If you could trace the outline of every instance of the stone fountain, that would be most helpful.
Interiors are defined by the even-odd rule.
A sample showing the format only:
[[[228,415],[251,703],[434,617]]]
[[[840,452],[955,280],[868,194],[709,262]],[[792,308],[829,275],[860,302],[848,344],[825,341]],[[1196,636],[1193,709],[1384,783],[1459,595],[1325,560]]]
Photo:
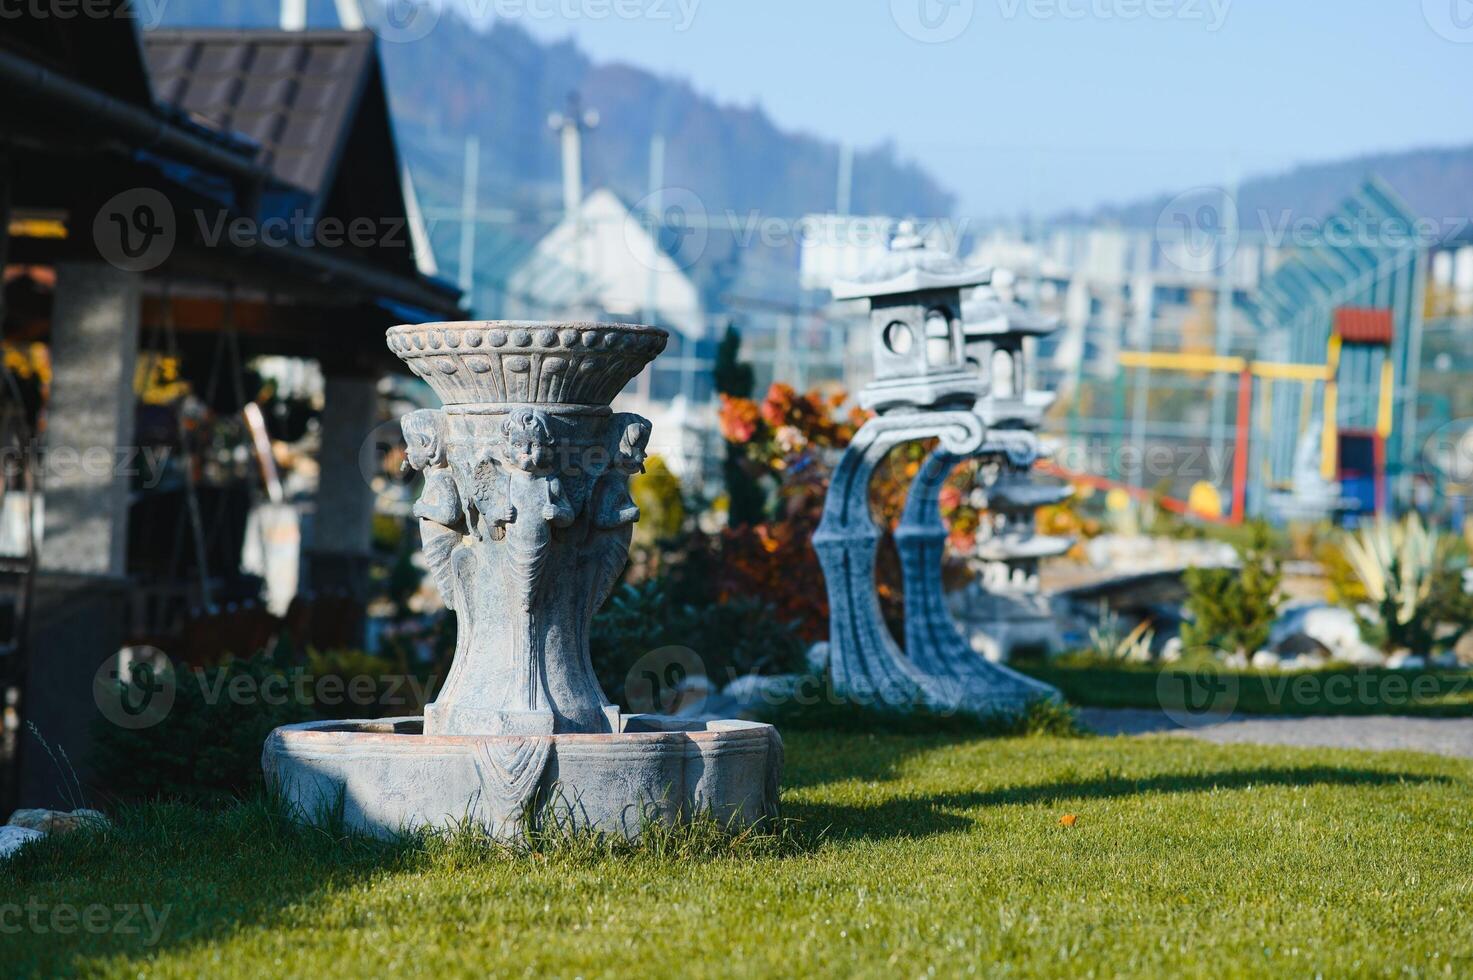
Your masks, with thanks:
[[[604,696],[588,653],[590,622],[622,574],[639,510],[629,494],[629,479],[642,470],[651,427],[642,416],[611,411],[611,400],[665,348],[667,333],[647,326],[595,323],[466,322],[397,326],[388,331],[388,346],[439,395],[444,408],[412,412],[401,420],[409,464],[424,477],[416,508],[426,564],[458,627],[450,675],[422,717],[300,724],[276,729],[266,742],[262,760],[268,779],[307,816],[340,808],[348,825],[378,834],[469,819],[501,837],[518,836],[530,818],[633,837],[651,820],[669,824],[707,813],[728,826],[747,826],[775,814],[782,763],[782,744],[773,726],[745,721],[692,721],[657,715],[623,713]]]

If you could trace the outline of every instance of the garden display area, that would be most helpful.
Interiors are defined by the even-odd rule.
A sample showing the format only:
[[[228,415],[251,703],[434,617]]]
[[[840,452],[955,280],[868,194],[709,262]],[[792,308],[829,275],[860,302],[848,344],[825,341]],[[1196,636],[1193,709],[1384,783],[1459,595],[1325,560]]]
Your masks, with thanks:
[[[879,976],[1005,972],[1081,975],[1467,975],[1472,969],[1473,764],[1419,755],[1211,746],[1178,739],[889,734],[788,730],[783,823],[776,834],[723,839],[699,829],[657,836],[631,848],[548,840],[514,851],[469,834],[378,842],[292,825],[259,799],[212,813],[174,804],[120,810],[112,828],[39,841],[0,867],[0,895],[26,895],[47,928],[0,936],[7,973],[68,972],[100,976],[421,975],[689,976],[835,973]],[[146,906],[158,928],[138,913],[136,934],[48,926],[60,903],[80,909]]]
[[[1473,973],[1473,744],[1468,541],[1414,515],[1359,527],[1205,526],[1151,506],[1038,483],[1041,443],[1019,419],[1029,399],[923,402],[947,385],[975,385],[963,370],[886,380],[875,412],[851,407],[847,395],[772,387],[760,401],[728,335],[718,372],[726,453],[724,500],[688,493],[649,449],[651,424],[635,414],[592,411],[664,346],[658,330],[583,324],[537,331],[475,323],[393,328],[390,343],[444,402],[403,416],[413,520],[385,528],[377,647],[321,651],[283,631],[268,645],[187,664],[160,655],[95,695],[143,704],[167,681],[167,708],[98,728],[91,786],[52,755],[73,812],[18,811],[45,825],[0,857],[0,962],[18,972],[120,976],[393,975],[948,975],[987,971],[1050,975],[1465,975]],[[1362,752],[1363,731],[1320,748],[1208,743],[1169,732],[1103,737],[1087,727],[1097,709],[1136,709],[1183,730],[1240,716],[1344,717],[1443,725],[1428,751]],[[512,377],[567,356],[596,366],[566,373],[599,391],[492,411],[484,377]],[[1190,556],[1181,568],[1122,569],[1125,548]],[[1103,551],[1107,581],[1057,585],[1090,563],[1090,549]],[[878,320],[915,315],[920,337],[931,307],[901,303]],[[488,361],[519,365],[494,375],[461,365]],[[559,470],[570,451],[597,463]]]

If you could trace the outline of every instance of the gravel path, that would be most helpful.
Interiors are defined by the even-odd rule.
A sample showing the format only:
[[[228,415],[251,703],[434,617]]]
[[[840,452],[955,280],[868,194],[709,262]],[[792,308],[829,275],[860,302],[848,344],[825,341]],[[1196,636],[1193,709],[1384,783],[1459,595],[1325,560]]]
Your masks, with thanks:
[[[1391,716],[1335,717],[1277,717],[1233,715],[1185,728],[1158,710],[1084,708],[1079,713],[1083,722],[1098,733],[1134,735],[1163,732],[1219,743],[1243,743],[1380,750],[1406,750],[1473,759],[1473,718],[1434,719]]]

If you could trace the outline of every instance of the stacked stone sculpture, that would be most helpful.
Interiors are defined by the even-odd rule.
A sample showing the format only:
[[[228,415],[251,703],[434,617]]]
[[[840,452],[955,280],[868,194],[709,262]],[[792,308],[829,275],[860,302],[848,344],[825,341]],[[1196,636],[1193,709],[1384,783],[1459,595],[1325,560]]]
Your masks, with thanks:
[[[1037,439],[1026,429],[990,426],[987,367],[977,359],[963,317],[962,290],[989,282],[990,272],[967,268],[951,256],[931,250],[909,229],[903,227],[884,259],[860,279],[834,285],[835,299],[866,299],[870,304],[875,380],[859,393],[860,403],[878,413],[860,428],[835,469],[814,543],[824,570],[830,606],[829,675],[836,696],[888,711],[962,712],[982,717],[1020,714],[1036,701],[1059,697],[1054,689],[976,655],[948,613],[940,572],[946,534],[937,497],[948,474],[961,460],[978,457],[996,458],[1023,469],[1037,457]],[[895,538],[902,562],[905,603],[905,650],[897,645],[882,617],[875,586],[875,555],[882,533],[870,514],[869,486],[875,468],[897,445],[929,439],[940,441],[912,484]]]
[[[388,347],[437,393],[445,407],[413,412],[401,420],[409,465],[424,476],[416,508],[426,565],[458,625],[454,661],[444,684],[422,718],[317,723],[280,727],[267,740],[263,763],[268,777],[306,815],[340,806],[347,824],[380,834],[469,818],[499,837],[518,836],[529,818],[633,836],[650,820],[671,823],[708,813],[727,825],[748,825],[776,812],[782,745],[773,726],[742,721],[696,722],[649,714],[624,714],[606,698],[591,667],[589,624],[620,578],[639,511],[629,493],[629,478],[642,470],[651,423],[610,409],[612,398],[665,347],[667,333],[647,326],[591,323],[465,322],[394,327],[388,333]]]
[[[1074,542],[1068,538],[1035,533],[1035,511],[1068,500],[1073,492],[1066,484],[1040,481],[1031,472],[1036,456],[1043,451],[1034,435],[1055,395],[1029,388],[1024,338],[1045,336],[1058,328],[1057,318],[1040,316],[1004,300],[986,286],[977,289],[964,304],[965,331],[981,363],[989,367],[994,385],[980,407],[990,427],[1027,431],[1033,449],[1019,460],[1003,457],[983,469],[979,503],[987,510],[971,563],[976,574],[972,582],[951,596],[950,606],[973,650],[992,661],[1006,661],[1018,651],[1052,654],[1062,649],[1062,638],[1048,599],[1039,589],[1039,564],[1044,559],[1065,554]]]

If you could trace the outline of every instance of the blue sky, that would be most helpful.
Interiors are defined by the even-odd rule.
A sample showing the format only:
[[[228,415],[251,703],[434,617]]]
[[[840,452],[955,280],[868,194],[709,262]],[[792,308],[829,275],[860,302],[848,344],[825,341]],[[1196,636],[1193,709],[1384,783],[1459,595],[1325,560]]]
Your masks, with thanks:
[[[891,139],[961,195],[964,214],[993,215],[1084,207],[1373,151],[1473,143],[1473,0],[453,0],[483,19],[494,14],[516,20],[542,39],[572,38],[598,61],[620,60],[689,80],[699,90],[727,103],[761,104],[781,126],[865,145]]]

